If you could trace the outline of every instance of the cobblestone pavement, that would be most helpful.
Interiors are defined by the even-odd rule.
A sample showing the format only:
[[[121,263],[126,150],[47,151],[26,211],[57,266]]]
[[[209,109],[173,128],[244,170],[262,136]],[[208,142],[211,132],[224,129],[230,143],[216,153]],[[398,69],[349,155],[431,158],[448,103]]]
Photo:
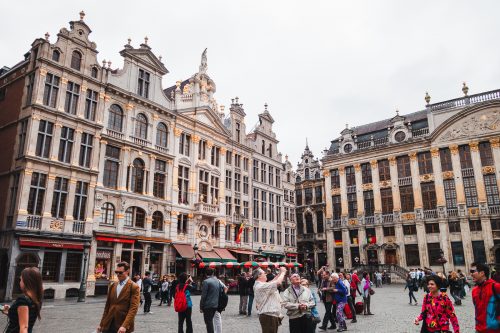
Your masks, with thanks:
[[[348,323],[348,331],[377,333],[388,332],[415,333],[420,331],[420,327],[412,324],[413,320],[420,310],[420,302],[424,295],[421,291],[416,295],[419,302],[419,306],[412,306],[408,304],[408,297],[402,285],[393,285],[375,289],[376,293],[372,299],[372,311],[375,316],[358,316],[358,322],[354,324]],[[104,305],[105,299],[100,297],[98,298],[88,298],[86,303],[76,303],[76,301],[65,301],[45,302],[42,314],[42,321],[36,322],[34,333],[57,333],[61,332],[82,333],[90,333],[94,331],[100,319]],[[144,316],[141,309],[136,318],[135,324],[137,333],[148,332],[160,333],[165,332],[177,332],[177,316],[172,307],[158,307],[156,300],[151,308],[155,314]],[[260,332],[259,322],[256,313],[249,317],[237,315],[239,296],[230,295],[228,308],[223,314],[223,324],[224,332]],[[473,325],[474,325],[473,308],[470,296],[467,296],[460,307],[456,310],[462,332],[474,332]],[[193,296],[193,328],[195,333],[206,332],[202,316],[199,310],[199,296]],[[288,332],[288,320],[285,316],[280,333]],[[0,330],[6,325],[6,316],[0,316]],[[320,303],[319,310],[322,316],[325,308]],[[331,330],[327,332],[337,332]]]

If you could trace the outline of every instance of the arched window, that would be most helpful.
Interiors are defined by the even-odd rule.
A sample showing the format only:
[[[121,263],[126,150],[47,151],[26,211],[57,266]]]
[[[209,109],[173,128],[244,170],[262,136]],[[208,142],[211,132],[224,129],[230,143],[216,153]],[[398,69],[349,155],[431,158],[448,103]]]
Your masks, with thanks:
[[[135,136],[142,139],[146,140],[147,138],[147,132],[148,122],[146,117],[142,114],[138,114],[136,118]]]
[[[91,70],[91,75],[93,78],[97,78],[98,73],[98,69],[96,67],[92,67]]]
[[[323,211],[319,210],[316,213],[317,231],[317,233],[323,233],[324,231],[323,213]]]
[[[315,174],[315,179],[320,179],[320,173],[318,170]]]
[[[307,167],[304,172],[305,172],[305,180],[309,180],[310,179],[310,175],[309,170]]]
[[[125,213],[125,226],[141,228],[144,228],[145,222],[145,218],[146,214],[144,210],[138,207],[133,206],[128,208]]]
[[[301,182],[301,177],[298,175],[296,178],[296,182],[298,183]]]
[[[144,168],[145,170],[144,162],[140,159],[138,158],[134,160],[132,169],[132,173],[131,188],[132,192],[139,193],[143,193],[144,183]]]
[[[163,214],[159,211],[155,211],[152,216],[152,228],[153,230],[162,231],[163,227]]]
[[[156,145],[159,146],[166,148],[167,147],[168,139],[168,131],[167,126],[163,123],[159,123],[157,127],[156,138]]]
[[[58,62],[59,62],[60,58],[60,52],[58,50],[54,50],[52,54],[52,60]]]
[[[71,59],[71,68],[72,68],[79,71],[81,69],[82,55],[81,53],[77,51],[73,51]]]
[[[114,206],[110,203],[106,202],[101,208],[101,215],[102,221],[100,223],[113,225],[115,220],[115,210]]]
[[[112,104],[109,110],[108,129],[119,132],[123,131],[122,130],[123,116],[123,112],[122,108],[118,105],[116,104]]]
[[[219,234],[220,222],[218,221],[216,221],[212,227],[212,237],[217,239],[218,237],[219,239]]]
[[[287,182],[291,182],[291,176],[289,172],[287,174]]]
[[[313,221],[313,217],[310,213],[306,213],[305,215],[306,225],[306,233],[309,234],[314,233]]]

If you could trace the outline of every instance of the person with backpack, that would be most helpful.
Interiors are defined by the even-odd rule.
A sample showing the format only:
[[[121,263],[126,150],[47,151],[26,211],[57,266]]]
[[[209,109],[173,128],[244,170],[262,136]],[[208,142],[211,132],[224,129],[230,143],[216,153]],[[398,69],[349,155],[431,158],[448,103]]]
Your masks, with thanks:
[[[409,304],[412,305],[412,300],[414,300],[416,305],[418,304],[417,300],[414,294],[415,291],[419,291],[418,290],[417,280],[409,273],[408,275],[407,273],[406,284],[404,289],[405,291],[408,287],[409,295],[409,300],[410,300]]]
[[[470,271],[474,282],[476,285],[472,291],[472,297],[475,310],[475,320],[476,324],[475,328],[478,333],[493,333],[500,332],[500,284],[491,279],[489,267],[485,264],[473,263]]]
[[[191,315],[192,317],[192,305],[191,294],[194,290],[191,284],[193,282],[192,278],[184,272],[179,275],[175,289],[174,305],[174,309],[178,314],[178,333],[184,333],[184,321],[186,321],[186,333],[193,333],[192,322]]]
[[[214,268],[207,268],[205,272],[207,277],[202,284],[202,293],[200,303],[200,310],[203,314],[205,325],[206,325],[207,333],[214,333],[214,323],[213,321],[215,314],[219,307],[219,299],[221,287],[218,279],[214,275]]]

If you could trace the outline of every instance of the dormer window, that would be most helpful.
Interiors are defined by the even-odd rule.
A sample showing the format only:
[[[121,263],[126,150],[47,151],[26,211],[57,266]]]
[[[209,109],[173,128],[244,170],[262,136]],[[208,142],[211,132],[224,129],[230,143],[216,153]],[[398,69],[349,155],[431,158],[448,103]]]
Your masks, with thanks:
[[[73,51],[71,59],[71,68],[80,71],[81,67],[82,55],[81,53],[77,51]]]
[[[98,69],[96,67],[92,67],[91,70],[91,75],[93,78],[97,78],[98,74]]]
[[[404,141],[406,137],[406,136],[405,132],[401,131],[400,131],[395,134],[395,141],[399,143],[400,142]]]
[[[150,73],[147,72],[139,68],[138,86],[137,90],[137,94],[145,98],[148,98],[149,93],[150,77]]]
[[[59,62],[60,56],[60,52],[58,50],[54,50],[52,54],[52,60],[56,62]]]

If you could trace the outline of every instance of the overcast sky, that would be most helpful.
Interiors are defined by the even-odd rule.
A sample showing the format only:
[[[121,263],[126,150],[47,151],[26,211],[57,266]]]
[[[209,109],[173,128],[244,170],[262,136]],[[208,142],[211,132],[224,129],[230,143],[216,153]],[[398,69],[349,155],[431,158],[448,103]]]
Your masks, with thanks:
[[[392,117],[397,107],[402,115],[425,108],[424,95],[428,90],[433,103],[461,96],[461,83],[466,80],[471,94],[500,88],[499,1],[312,1],[278,0],[146,1],[88,1],[0,1],[0,66],[11,66],[20,60],[34,39],[50,33],[52,43],[61,27],[68,27],[69,20],[77,20],[82,9],[86,12],[85,22],[92,28],[91,40],[97,42],[99,61],[111,59],[113,68],[123,66],[119,53],[129,36],[136,47],[148,36],[153,52],[163,56],[163,61],[170,72],[164,79],[164,88],[173,85],[176,80],[187,78],[197,71],[202,51],[208,47],[208,73],[217,84],[216,98],[219,104],[229,106],[231,98],[238,96],[247,114],[247,129],[252,129],[266,101],[275,120],[274,128],[280,142],[278,149],[296,165],[308,137],[310,147],[318,157],[331,140],[339,136],[346,123],[353,126]]]

